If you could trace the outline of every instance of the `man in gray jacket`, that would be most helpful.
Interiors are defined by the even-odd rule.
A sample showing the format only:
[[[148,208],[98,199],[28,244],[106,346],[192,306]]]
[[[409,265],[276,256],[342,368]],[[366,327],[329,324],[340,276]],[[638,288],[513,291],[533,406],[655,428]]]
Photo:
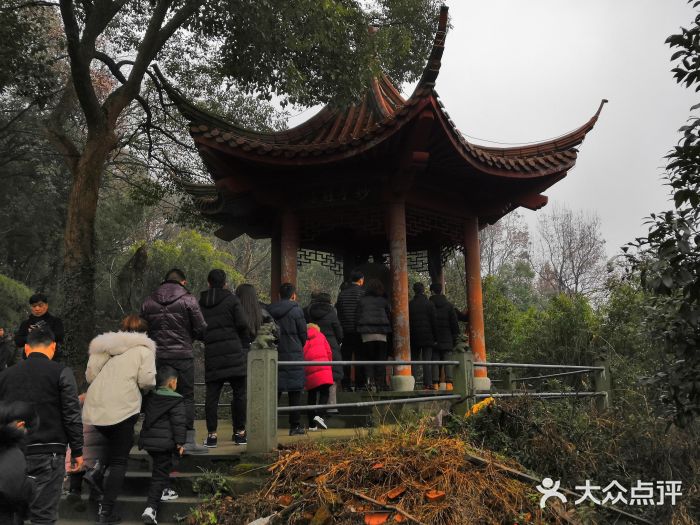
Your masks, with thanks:
[[[193,346],[193,340],[203,340],[206,326],[198,301],[185,287],[187,283],[184,271],[172,268],[166,275],[164,282],[144,302],[141,308],[141,317],[148,322],[148,335],[156,344],[156,361],[157,369],[167,364],[178,372],[177,392],[184,397],[187,419],[187,441],[184,448],[186,454],[205,454],[209,452],[206,448],[196,445],[194,425],[195,410],[194,397],[194,386],[195,378]]]

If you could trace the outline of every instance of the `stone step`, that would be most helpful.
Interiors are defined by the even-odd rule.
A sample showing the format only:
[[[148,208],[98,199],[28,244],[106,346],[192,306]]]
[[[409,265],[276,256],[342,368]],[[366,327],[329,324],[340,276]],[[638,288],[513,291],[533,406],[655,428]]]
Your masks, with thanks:
[[[149,488],[151,477],[150,472],[143,471],[139,472],[128,472],[124,484],[122,492],[123,496],[138,496],[146,494]],[[195,491],[195,481],[202,476],[202,474],[173,472],[171,475],[171,482],[170,487],[174,490],[182,497],[200,497]],[[234,495],[243,494],[258,489],[264,482],[264,478],[260,477],[247,476],[230,476],[228,472],[224,473],[227,478],[227,483]]]
[[[189,473],[200,473],[204,470],[216,470],[223,471],[232,467],[240,463],[240,454],[234,455],[227,451],[220,449],[208,449],[210,453],[202,455],[187,455],[180,458],[175,468],[178,472]],[[127,467],[130,472],[151,472],[152,468],[150,458],[145,451],[132,450]],[[241,452],[245,451],[245,447],[236,447],[242,449]]]
[[[60,523],[69,520],[80,523],[96,523],[98,503],[91,501],[84,495],[79,502],[69,501],[65,496],[61,498],[59,509]],[[190,513],[191,509],[197,506],[200,502],[200,498],[182,497],[174,501],[161,503],[158,518],[158,523],[179,523]],[[118,499],[116,511],[126,523],[130,521],[141,523],[141,516],[146,506],[146,495],[141,496],[123,496]]]

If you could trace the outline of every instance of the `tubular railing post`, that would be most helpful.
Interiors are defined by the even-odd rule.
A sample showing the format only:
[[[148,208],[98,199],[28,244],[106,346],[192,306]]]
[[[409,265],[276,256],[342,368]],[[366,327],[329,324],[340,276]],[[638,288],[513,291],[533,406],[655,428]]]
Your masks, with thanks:
[[[278,444],[277,437],[277,368],[278,354],[274,344],[274,338],[267,327],[263,325],[260,333],[251,346],[248,356],[247,395],[247,453],[267,453],[276,449]]]
[[[516,378],[512,368],[508,367],[506,370],[505,385],[504,390],[508,392],[514,391],[515,387]]]
[[[603,396],[598,396],[595,398],[596,408],[601,411],[608,409],[610,407],[611,397],[611,381],[608,364],[606,359],[602,358],[594,361],[594,366],[603,367],[603,370],[597,370],[593,372],[593,378],[594,388],[596,392],[602,392],[606,394]]]
[[[471,351],[463,352],[456,351],[454,355],[459,363],[455,368],[454,373],[454,393],[461,395],[463,400],[453,405],[453,410],[457,415],[464,416],[471,408],[474,402],[474,374],[473,357]]]

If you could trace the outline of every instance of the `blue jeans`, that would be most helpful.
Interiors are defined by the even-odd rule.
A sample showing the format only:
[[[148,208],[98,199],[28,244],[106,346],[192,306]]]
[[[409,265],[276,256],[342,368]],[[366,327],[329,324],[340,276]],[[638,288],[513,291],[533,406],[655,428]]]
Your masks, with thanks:
[[[34,478],[36,488],[34,496],[29,506],[29,518],[32,524],[55,524],[58,519],[58,508],[62,491],[63,480],[65,473],[65,454],[32,454],[26,456],[27,468],[27,475]]]

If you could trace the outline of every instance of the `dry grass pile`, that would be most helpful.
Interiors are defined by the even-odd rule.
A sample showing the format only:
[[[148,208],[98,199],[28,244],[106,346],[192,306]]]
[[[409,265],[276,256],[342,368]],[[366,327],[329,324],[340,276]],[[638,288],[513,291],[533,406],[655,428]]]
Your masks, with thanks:
[[[423,423],[415,426],[381,430],[369,436],[359,437],[349,442],[307,443],[282,451],[278,460],[270,468],[271,478],[259,492],[239,498],[227,498],[210,502],[198,511],[196,521],[215,516],[219,524],[247,524],[258,518],[275,515],[269,523],[310,524],[314,525],[364,523],[478,524],[573,523],[571,513],[562,508],[549,505],[544,511],[539,509],[539,494],[532,483],[525,483],[514,478],[507,468],[522,470],[518,465],[474,448],[462,439],[448,436],[446,432]]]

